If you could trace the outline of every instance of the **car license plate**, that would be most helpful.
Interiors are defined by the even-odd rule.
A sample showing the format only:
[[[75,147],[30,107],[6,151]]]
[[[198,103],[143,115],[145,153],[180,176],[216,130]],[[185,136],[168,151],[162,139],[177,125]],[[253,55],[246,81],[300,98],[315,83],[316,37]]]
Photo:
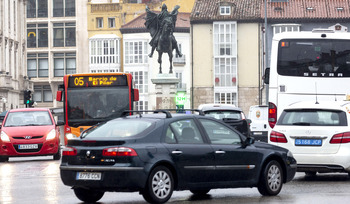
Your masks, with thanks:
[[[19,145],[18,148],[19,149],[23,150],[24,149],[38,149],[38,144],[21,144],[23,145]]]
[[[79,180],[101,180],[101,172],[77,172],[76,179]]]
[[[296,139],[295,141],[295,145],[298,146],[322,146],[322,140],[320,139]]]

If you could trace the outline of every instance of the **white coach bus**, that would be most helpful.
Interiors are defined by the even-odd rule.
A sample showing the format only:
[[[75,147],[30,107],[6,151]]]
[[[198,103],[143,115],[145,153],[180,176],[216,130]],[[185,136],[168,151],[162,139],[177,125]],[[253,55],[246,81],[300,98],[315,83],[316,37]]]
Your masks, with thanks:
[[[277,34],[273,37],[271,52],[271,62],[265,73],[265,83],[269,84],[268,94],[269,106],[269,124],[272,129],[276,122],[278,117],[286,106],[297,101],[316,100],[344,100],[347,94],[350,94],[350,35],[345,28],[338,24],[332,30],[328,29],[319,29],[307,32],[288,32]]]

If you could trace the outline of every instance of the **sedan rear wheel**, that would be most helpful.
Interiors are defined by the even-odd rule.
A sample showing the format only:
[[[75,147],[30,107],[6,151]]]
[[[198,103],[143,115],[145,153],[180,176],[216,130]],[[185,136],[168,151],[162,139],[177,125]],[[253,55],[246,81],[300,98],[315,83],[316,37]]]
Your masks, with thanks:
[[[74,192],[76,196],[76,197],[82,201],[89,203],[93,203],[99,200],[103,197],[104,193],[105,192],[81,188],[74,188]]]
[[[172,195],[174,187],[174,183],[173,178],[171,171],[167,168],[163,166],[159,166],[154,169],[151,172],[146,185],[146,189],[142,192],[142,194],[145,200],[150,203],[164,203],[168,201]]]
[[[283,184],[283,173],[282,169],[280,165],[277,161],[272,160],[266,165],[262,171],[258,185],[258,189],[259,191],[262,195],[271,196],[277,195],[281,191]]]

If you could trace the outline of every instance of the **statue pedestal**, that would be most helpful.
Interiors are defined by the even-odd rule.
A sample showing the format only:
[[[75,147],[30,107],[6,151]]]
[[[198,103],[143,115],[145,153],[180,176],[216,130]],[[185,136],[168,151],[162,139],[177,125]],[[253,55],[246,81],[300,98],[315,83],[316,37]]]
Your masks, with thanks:
[[[156,100],[156,109],[175,109],[176,107],[175,99],[177,88],[177,84],[179,83],[180,79],[176,78],[174,74],[158,74],[155,79],[151,79],[152,83],[155,84]]]

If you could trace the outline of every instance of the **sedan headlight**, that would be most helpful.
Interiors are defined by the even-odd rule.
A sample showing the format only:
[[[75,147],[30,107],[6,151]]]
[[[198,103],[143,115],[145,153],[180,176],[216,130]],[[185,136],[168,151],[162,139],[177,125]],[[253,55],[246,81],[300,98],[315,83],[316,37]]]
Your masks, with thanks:
[[[0,139],[5,142],[10,142],[10,139],[8,135],[3,131],[1,131],[1,135]]]
[[[50,140],[55,138],[56,137],[56,133],[55,129],[53,129],[47,134],[46,139],[46,140]]]
[[[291,151],[288,151],[287,154],[288,158],[289,157],[295,158],[294,157]]]

